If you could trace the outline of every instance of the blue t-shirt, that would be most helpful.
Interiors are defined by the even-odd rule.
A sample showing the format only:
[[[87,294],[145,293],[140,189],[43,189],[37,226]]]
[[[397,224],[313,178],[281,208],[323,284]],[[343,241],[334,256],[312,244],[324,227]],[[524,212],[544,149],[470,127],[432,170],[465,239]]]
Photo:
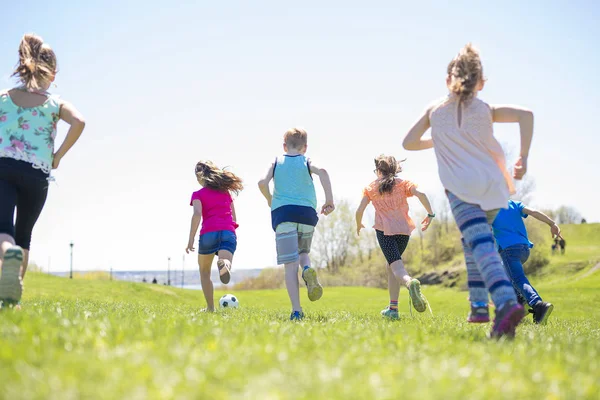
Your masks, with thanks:
[[[498,245],[501,249],[505,249],[511,246],[521,244],[528,245],[531,249],[534,245],[529,241],[526,228],[523,219],[529,216],[522,211],[526,207],[520,202],[509,200],[507,209],[501,209],[499,212],[492,225],[494,237]]]

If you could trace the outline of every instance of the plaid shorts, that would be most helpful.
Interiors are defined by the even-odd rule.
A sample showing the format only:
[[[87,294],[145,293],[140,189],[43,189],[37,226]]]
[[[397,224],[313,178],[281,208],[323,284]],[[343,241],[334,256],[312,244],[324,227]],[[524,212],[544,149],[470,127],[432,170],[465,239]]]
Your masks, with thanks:
[[[289,222],[282,222],[276,228],[276,239],[277,263],[281,265],[298,261],[300,253],[301,254],[310,252],[314,230],[314,226]]]

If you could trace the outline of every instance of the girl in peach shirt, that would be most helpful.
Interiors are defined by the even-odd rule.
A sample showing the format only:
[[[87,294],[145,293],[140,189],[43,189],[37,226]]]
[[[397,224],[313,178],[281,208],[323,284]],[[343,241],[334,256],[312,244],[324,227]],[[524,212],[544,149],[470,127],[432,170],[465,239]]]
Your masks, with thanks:
[[[395,177],[403,169],[393,156],[380,155],[375,161],[377,179],[370,184],[364,189],[362,200],[356,212],[357,235],[363,227],[362,220],[365,209],[371,201],[376,211],[374,226],[380,247],[387,261],[388,277],[388,286],[390,297],[390,305],[380,313],[384,316],[393,319],[398,319],[398,299],[401,282],[408,288],[412,304],[418,312],[424,312],[427,306],[427,300],[421,292],[419,281],[410,277],[405,268],[402,259],[402,255],[407,246],[411,233],[416,226],[408,214],[409,209],[407,198],[414,195],[420,200],[428,213],[427,217],[423,220],[421,229],[425,231],[435,216],[427,196],[418,190],[416,185],[412,182]]]

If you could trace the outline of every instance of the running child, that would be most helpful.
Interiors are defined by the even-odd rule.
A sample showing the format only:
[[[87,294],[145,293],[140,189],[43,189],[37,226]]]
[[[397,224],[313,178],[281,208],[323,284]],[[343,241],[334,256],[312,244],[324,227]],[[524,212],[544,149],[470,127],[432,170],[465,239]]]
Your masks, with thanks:
[[[298,270],[302,266],[302,277],[307,287],[309,300],[316,301],[322,297],[323,289],[318,280],[316,271],[311,265],[309,256],[314,230],[318,222],[316,194],[312,174],[318,176],[325,193],[326,200],[321,209],[321,214],[328,215],[335,209],[330,179],[326,170],[317,166],[305,156],[307,149],[307,132],[300,128],[292,128],[284,134],[284,154],[276,158],[269,168],[264,178],[259,181],[258,186],[271,209],[272,227],[276,233],[277,262],[284,265],[286,286],[292,305],[291,320],[300,320],[305,316],[300,305]],[[271,180],[275,181],[272,195],[269,186]]]
[[[490,337],[514,336],[516,328],[524,316],[524,309],[517,301],[517,297],[496,249],[490,226],[500,208],[506,208],[510,194],[514,192],[514,185],[507,170],[503,150],[493,134],[493,122],[517,122],[520,126],[521,141],[520,156],[514,167],[514,179],[522,179],[527,169],[527,161],[533,133],[533,112],[520,107],[489,105],[476,96],[483,89],[485,82],[479,52],[469,43],[460,52],[448,65],[446,83],[450,92],[448,96],[428,107],[406,136],[402,145],[408,150],[421,150],[434,148],[438,164],[439,175],[451,205],[452,212],[463,237],[463,245],[466,261],[472,313],[477,312],[475,305],[488,301],[488,290],[496,307],[496,315]],[[428,139],[421,138],[430,127],[432,137]]]
[[[198,260],[202,289],[207,305],[207,312],[214,312],[213,284],[211,280],[211,268],[215,254],[218,258],[217,264],[221,282],[225,284],[229,283],[231,276],[232,261],[237,245],[237,239],[235,231],[237,226],[235,209],[231,193],[238,194],[243,188],[242,180],[231,172],[219,168],[210,161],[201,161],[196,164],[195,175],[202,189],[193,193],[190,204],[193,208],[188,244],[186,248],[186,253],[195,251],[194,244],[196,234],[201,221],[202,225],[198,245]]]
[[[0,265],[1,269],[0,284],[0,306],[18,304],[22,295],[22,284],[28,265],[32,231],[46,201],[51,170],[59,167],[61,161],[79,138],[85,126],[84,118],[73,105],[47,92],[57,75],[57,58],[52,48],[37,35],[27,33],[21,40],[18,51],[19,60],[13,75],[21,84],[13,89],[0,91]],[[55,140],[59,119],[70,125],[66,138],[55,152]],[[16,223],[13,217],[16,209]]]
[[[368,185],[363,192],[363,197],[356,213],[357,235],[364,227],[362,220],[364,212],[369,203],[372,202],[376,212],[374,226],[380,247],[387,261],[388,281],[388,289],[390,297],[390,304],[380,313],[385,317],[392,319],[398,319],[398,300],[401,282],[409,290],[410,298],[415,309],[419,312],[425,312],[427,305],[427,300],[421,292],[419,280],[411,278],[406,270],[402,259],[402,255],[406,248],[415,225],[409,215],[408,197],[416,196],[420,201],[428,213],[421,225],[421,230],[426,231],[435,216],[432,210],[431,205],[426,195],[417,189],[417,185],[410,181],[401,179],[396,176],[403,170],[400,164],[393,156],[382,155],[375,159],[375,172],[377,179]]]
[[[533,244],[529,240],[526,228],[523,219],[530,216],[549,225],[552,236],[562,240],[560,227],[545,214],[532,208],[527,207],[520,202],[509,200],[507,209],[500,210],[492,225],[494,236],[506,270],[520,298],[531,307],[530,311],[533,315],[533,321],[537,324],[545,324],[554,307],[551,303],[544,302],[539,294],[530,283],[524,272],[523,265],[529,257]],[[483,313],[477,315],[477,320],[470,322],[488,322],[490,317]],[[487,304],[481,304],[483,311],[487,310]]]

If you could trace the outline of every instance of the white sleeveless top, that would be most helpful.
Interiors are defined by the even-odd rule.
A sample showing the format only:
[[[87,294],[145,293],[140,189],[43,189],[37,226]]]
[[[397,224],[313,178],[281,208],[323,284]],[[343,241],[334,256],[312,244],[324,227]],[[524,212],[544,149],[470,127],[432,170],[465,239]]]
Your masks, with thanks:
[[[502,208],[506,208],[510,195],[515,192],[513,181],[507,170],[503,149],[493,134],[493,122],[491,109],[488,104],[476,97],[467,104],[461,103],[457,96],[449,95],[432,108],[429,117],[432,130],[432,137],[441,181],[444,187],[465,202],[478,205],[485,211]],[[462,107],[462,122],[458,122],[458,106]]]

